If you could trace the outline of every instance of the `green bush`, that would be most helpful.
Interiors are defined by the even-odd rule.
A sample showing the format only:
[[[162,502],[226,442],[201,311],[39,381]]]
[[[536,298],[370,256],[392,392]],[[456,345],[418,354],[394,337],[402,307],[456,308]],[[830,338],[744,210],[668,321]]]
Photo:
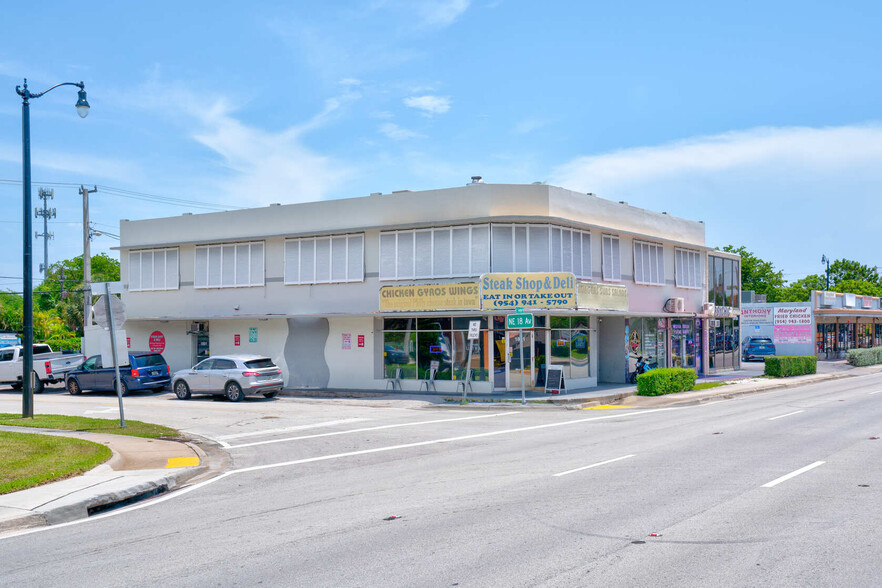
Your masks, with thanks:
[[[874,348],[862,349],[851,349],[846,352],[846,359],[847,363],[853,366],[867,366],[882,363],[882,347],[872,347]]]
[[[765,375],[776,377],[787,377],[808,374],[814,374],[817,370],[817,358],[814,356],[774,356],[765,358]]]
[[[637,376],[637,395],[653,396],[693,390],[697,376],[694,370],[685,368],[658,368]]]

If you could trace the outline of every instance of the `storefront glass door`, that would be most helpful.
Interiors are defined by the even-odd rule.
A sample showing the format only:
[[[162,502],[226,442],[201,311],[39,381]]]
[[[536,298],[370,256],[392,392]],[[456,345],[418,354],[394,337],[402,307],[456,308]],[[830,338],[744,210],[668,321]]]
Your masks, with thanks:
[[[533,355],[533,333],[529,330],[521,331],[506,331],[509,354],[507,365],[507,389],[512,390],[519,390],[521,386],[521,375],[524,375],[524,385],[526,389],[532,389],[534,384]],[[521,358],[523,352],[523,365]]]

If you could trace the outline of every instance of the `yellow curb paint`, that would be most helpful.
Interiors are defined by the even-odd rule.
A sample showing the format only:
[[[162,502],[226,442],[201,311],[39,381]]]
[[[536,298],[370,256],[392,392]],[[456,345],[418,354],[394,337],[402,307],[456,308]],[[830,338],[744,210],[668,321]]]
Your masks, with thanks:
[[[186,457],[182,458],[168,458],[166,468],[185,467],[192,466],[196,466],[200,463],[198,457]]]
[[[613,405],[597,405],[599,406],[586,407],[582,408],[585,410],[604,409],[631,409],[636,407],[631,406]]]

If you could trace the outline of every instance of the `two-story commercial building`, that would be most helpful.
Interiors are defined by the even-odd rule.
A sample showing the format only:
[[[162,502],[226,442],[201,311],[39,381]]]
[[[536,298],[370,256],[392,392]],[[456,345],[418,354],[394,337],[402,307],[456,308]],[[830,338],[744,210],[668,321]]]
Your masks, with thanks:
[[[259,353],[273,358],[283,371],[287,386],[294,388],[384,389],[397,377],[403,391],[415,391],[433,375],[437,391],[451,392],[469,375],[476,393],[520,389],[522,374],[528,388],[544,388],[549,370],[560,371],[567,389],[589,388],[601,382],[626,382],[639,355],[655,366],[684,366],[701,372],[738,367],[740,271],[738,256],[706,248],[704,224],[548,185],[496,185],[477,181],[462,187],[285,205],[194,215],[121,222],[121,265],[130,347],[161,350],[174,369],[188,367],[212,353]],[[520,310],[534,315],[533,327],[521,331],[507,326],[506,317]],[[473,320],[479,328],[468,336]]]

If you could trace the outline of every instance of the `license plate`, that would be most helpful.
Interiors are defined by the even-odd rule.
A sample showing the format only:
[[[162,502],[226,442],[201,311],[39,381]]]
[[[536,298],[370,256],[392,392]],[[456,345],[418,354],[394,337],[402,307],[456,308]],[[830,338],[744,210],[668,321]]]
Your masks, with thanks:
[[[150,375],[155,376],[159,375],[159,371],[152,371],[150,374]]]
[[[271,375],[273,374],[269,375],[262,375],[258,376],[258,379],[261,380],[270,380],[275,378],[275,375]]]

